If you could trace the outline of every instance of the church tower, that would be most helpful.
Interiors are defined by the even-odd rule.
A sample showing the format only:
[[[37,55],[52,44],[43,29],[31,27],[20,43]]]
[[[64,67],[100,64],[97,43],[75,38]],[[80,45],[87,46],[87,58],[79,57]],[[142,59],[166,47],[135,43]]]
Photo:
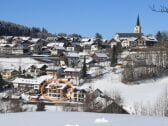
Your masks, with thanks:
[[[141,28],[139,16],[138,14],[136,25],[134,29],[134,33],[141,33]]]

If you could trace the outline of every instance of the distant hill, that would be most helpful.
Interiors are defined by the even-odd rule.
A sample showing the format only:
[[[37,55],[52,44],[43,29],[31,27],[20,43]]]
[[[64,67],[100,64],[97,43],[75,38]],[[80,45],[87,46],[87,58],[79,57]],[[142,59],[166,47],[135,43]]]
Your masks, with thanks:
[[[33,27],[31,28],[23,25],[12,23],[13,22],[0,21],[0,36],[4,36],[2,35],[9,36],[29,36],[35,38],[45,38],[49,36],[50,35],[52,34],[48,33],[48,31],[44,28],[41,29],[37,27]]]

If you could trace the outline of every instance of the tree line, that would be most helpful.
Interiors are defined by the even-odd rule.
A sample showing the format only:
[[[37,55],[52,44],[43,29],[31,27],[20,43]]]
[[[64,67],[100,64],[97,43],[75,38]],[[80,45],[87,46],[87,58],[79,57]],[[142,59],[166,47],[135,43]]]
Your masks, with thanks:
[[[2,35],[7,36],[29,36],[35,38],[45,38],[51,35],[51,33],[47,33],[49,32],[44,28],[41,29],[37,27],[30,27],[32,28],[23,25],[12,23],[13,22],[0,21],[0,36],[4,36]]]

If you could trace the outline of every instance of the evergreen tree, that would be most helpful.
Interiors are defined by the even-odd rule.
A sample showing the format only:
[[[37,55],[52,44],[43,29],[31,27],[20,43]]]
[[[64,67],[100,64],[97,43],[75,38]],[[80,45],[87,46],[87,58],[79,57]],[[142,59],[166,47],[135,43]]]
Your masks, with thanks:
[[[96,33],[95,36],[95,42],[97,43],[98,49],[101,49],[102,45],[103,39],[102,35],[100,33]]]
[[[156,35],[156,40],[157,38],[158,42],[162,42],[163,38],[161,32],[159,30]]]
[[[111,60],[111,66],[114,66],[117,62],[117,50],[115,45],[114,45],[112,50],[112,54],[111,57],[112,55]]]
[[[82,76],[84,79],[87,75],[87,70],[86,61],[86,57],[84,57],[84,59],[82,71]]]

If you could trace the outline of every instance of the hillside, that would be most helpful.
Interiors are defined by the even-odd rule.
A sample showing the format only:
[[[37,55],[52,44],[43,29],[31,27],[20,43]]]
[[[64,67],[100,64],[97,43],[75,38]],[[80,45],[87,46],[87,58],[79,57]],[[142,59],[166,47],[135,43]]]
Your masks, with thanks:
[[[49,34],[47,30],[43,28],[41,29],[37,27],[29,27],[22,25],[10,22],[2,21],[0,21],[0,36],[28,36],[36,38],[37,37],[42,38],[46,38]]]
[[[137,82],[138,84],[131,85],[127,85],[121,82],[121,77],[122,69],[119,69],[115,72],[111,72],[105,75],[101,78],[100,79],[96,79],[90,83],[88,83],[84,84],[81,88],[86,88],[91,86],[93,89],[93,90],[98,88],[104,92],[109,96],[113,97],[116,93],[120,94],[123,100],[123,104],[127,110],[131,113],[135,113],[134,109],[136,109],[135,106],[143,106],[151,108],[155,106],[160,98],[161,98],[165,91],[168,86],[167,80],[168,82],[168,77],[161,78],[156,80],[150,79],[145,81],[141,81]],[[157,115],[163,116],[161,113]],[[139,113],[137,114],[141,114],[143,113]]]

